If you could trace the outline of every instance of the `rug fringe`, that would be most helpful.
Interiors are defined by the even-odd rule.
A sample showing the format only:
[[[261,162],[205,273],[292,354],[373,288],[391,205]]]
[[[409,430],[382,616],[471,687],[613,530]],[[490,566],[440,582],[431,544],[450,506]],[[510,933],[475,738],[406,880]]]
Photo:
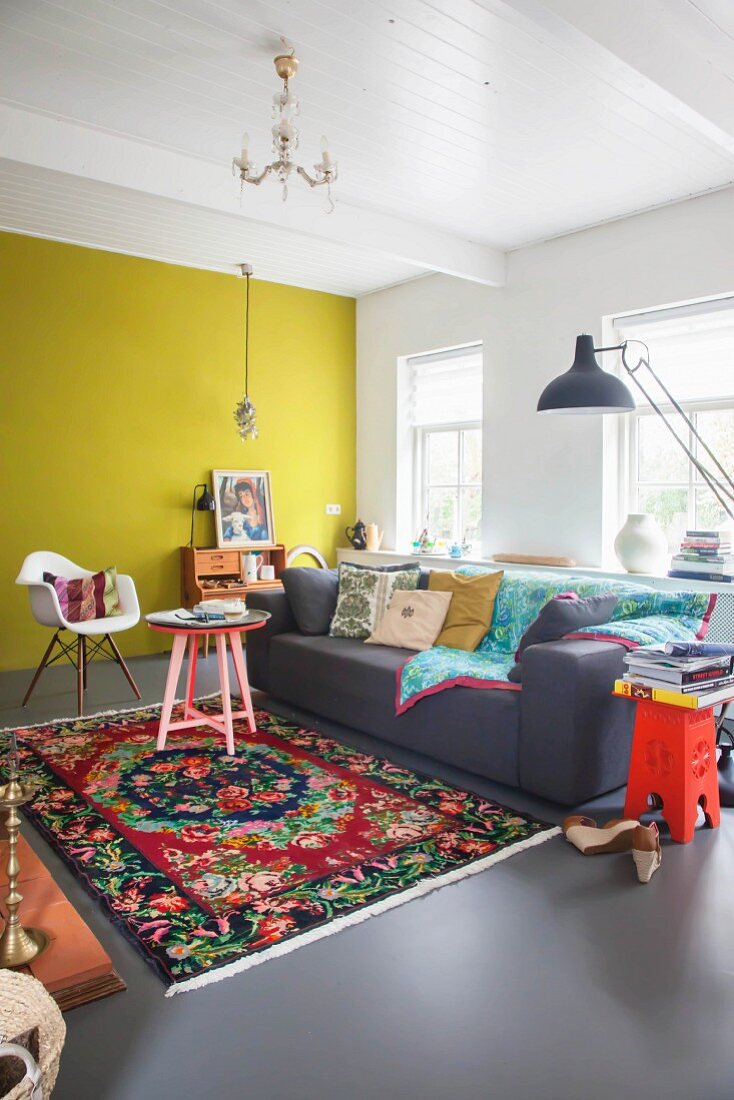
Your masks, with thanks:
[[[519,843],[496,852],[476,862],[423,882],[407,890],[299,935],[265,950],[169,987],[165,994],[167,998],[204,987],[250,969],[272,959],[286,955],[298,949],[363,922],[372,917],[388,911],[444,887],[481,872],[493,865],[509,858],[519,852],[539,845],[561,834],[562,830],[556,827],[530,837]]]
[[[127,714],[139,711],[157,710],[161,708],[162,702],[158,703],[144,704],[139,701],[138,705],[125,708],[104,710],[81,716],[75,715],[42,721],[22,726],[10,726],[0,728],[0,735],[22,730],[27,730],[55,725],[61,723]],[[203,702],[219,696],[220,692],[218,691],[195,697],[194,702]],[[184,698],[175,698],[174,705],[185,702]]]

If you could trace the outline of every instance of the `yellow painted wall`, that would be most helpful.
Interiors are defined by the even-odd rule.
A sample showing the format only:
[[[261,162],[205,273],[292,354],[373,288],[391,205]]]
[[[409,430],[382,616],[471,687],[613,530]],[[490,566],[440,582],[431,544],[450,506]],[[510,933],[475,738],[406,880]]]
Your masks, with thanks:
[[[192,489],[216,468],[270,469],[277,540],[288,547],[301,542],[315,544],[332,559],[346,523],[354,522],[355,497],[355,300],[256,280],[251,283],[250,392],[257,407],[260,438],[241,443],[231,413],[243,390],[243,281],[233,277],[0,232],[1,495],[0,584],[3,608],[0,668],[27,668],[36,664],[50,635],[31,618],[26,590],[12,583],[27,552],[50,548],[93,570],[112,564],[134,578],[143,612],[179,604],[179,547],[188,541]],[[124,655],[162,650],[161,639],[142,625],[118,638]],[[213,516],[198,513],[197,545],[214,545]],[[325,516],[325,503],[341,503],[342,516]]]

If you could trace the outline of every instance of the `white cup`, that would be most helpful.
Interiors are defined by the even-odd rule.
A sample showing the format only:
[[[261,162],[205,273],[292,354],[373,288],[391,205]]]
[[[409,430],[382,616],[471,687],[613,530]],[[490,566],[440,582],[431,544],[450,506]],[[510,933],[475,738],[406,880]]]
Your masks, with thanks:
[[[238,599],[223,600],[223,612],[226,620],[231,620],[238,619],[245,613],[245,606],[242,600]]]
[[[263,580],[271,581],[275,579],[275,569],[274,565],[269,565],[263,564],[260,569],[260,579]]]

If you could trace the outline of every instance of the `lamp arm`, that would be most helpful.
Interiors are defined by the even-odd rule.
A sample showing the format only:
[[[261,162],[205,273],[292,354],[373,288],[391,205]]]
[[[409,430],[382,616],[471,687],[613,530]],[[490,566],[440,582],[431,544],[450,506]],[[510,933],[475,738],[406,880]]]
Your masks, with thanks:
[[[734,482],[727,471],[702,437],[694,424],[654,370],[649,361],[649,350],[644,342],[635,340],[625,341],[622,347],[622,362],[627,372],[642,391],[642,387],[636,377],[636,373],[640,366],[644,365],[676,411],[682,418],[693,435],[717,468],[727,485],[719,485],[726,495],[734,499]],[[645,348],[646,356],[640,356],[637,364],[633,368],[626,362],[626,349],[629,342],[639,343]],[[656,409],[659,415],[663,416],[662,410]],[[648,401],[653,404],[649,396],[645,394]],[[698,464],[694,458],[694,465],[699,468]],[[713,479],[719,484],[718,478]]]
[[[650,365],[648,346],[641,341],[625,341],[618,345],[600,348],[594,348],[595,352],[612,351],[621,351],[623,365],[627,373],[653,409],[663,422],[678,444],[698,471],[730,519],[734,520],[734,483],[728,473],[700,435],[692,421]],[[705,450],[723,476],[727,484],[723,485],[702,463],[678,434],[672,424],[637,376],[638,369],[643,365],[647,368],[689,430]],[[629,342],[640,343],[648,355],[641,355],[636,364],[632,366],[627,362],[626,351]]]

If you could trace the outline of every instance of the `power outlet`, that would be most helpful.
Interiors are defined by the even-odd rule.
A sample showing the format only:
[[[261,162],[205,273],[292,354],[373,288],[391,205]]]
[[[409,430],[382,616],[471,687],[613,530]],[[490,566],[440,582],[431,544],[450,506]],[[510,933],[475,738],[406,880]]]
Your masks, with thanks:
[[[341,515],[341,508],[340,504],[326,504],[326,515]]]

